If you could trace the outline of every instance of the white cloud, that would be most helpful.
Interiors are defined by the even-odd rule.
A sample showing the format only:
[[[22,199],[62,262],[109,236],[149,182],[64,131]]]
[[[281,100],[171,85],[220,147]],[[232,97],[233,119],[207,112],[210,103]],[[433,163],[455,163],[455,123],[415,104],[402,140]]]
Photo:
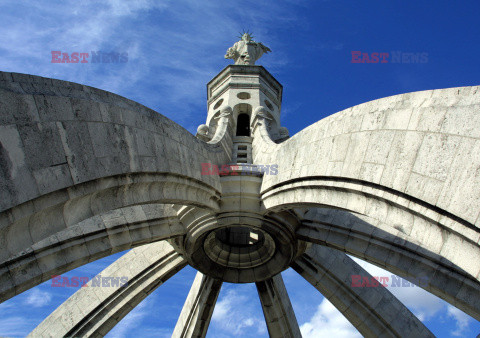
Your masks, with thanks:
[[[354,327],[327,299],[324,299],[319,306],[317,310],[310,320],[299,327],[304,338],[327,337],[362,337],[358,331]]]
[[[132,335],[131,333],[134,332],[137,327],[141,326],[143,318],[145,318],[149,313],[146,308],[150,298],[147,298],[139,304],[129,313],[109,332],[108,336],[118,338],[128,337]]]
[[[468,329],[470,323],[473,321],[472,318],[467,315],[460,310],[450,305],[448,305],[447,312],[448,316],[453,318],[456,322],[456,330],[450,333],[454,336],[464,336],[464,332]]]
[[[9,317],[4,317],[0,318],[0,323],[1,333],[0,333],[2,337],[22,337],[29,333],[25,329],[29,322],[29,319],[24,317],[18,316],[13,316]]]
[[[229,289],[217,303],[213,312],[211,325],[213,329],[220,330],[235,336],[241,336],[246,335],[245,329],[254,327],[258,334],[266,333],[266,328],[263,315],[260,317],[254,315],[256,311],[252,311],[251,305],[248,296],[236,290]],[[254,290],[253,297],[257,296],[255,291]]]
[[[200,2],[192,0],[176,1],[162,1],[144,0],[129,2],[118,0],[87,2],[70,1],[60,2],[51,1],[40,4],[32,0],[22,2],[7,0],[0,3],[0,11],[3,24],[0,28],[0,57],[2,61],[2,70],[39,75],[85,84],[113,92],[137,101],[161,113],[192,130],[205,120],[205,84],[224,66],[230,62],[222,59],[226,49],[232,45],[243,28],[252,30],[256,38],[266,43],[275,53],[275,57],[266,56],[262,62],[272,70],[284,70],[284,65],[290,63],[286,54],[285,39],[269,26],[298,27],[297,15],[294,9],[298,5],[295,0],[289,4],[246,2],[240,12],[235,2]],[[124,64],[95,65],[91,64],[54,64],[50,63],[52,49],[66,52],[115,51],[128,53],[128,62]]]
[[[408,308],[422,321],[428,320],[436,316],[445,306],[446,302],[432,294],[419,287],[391,287],[391,279],[392,273],[376,266],[354,257],[350,257],[352,258],[373,276],[387,276],[390,280],[389,286],[386,288],[393,294]]]
[[[42,307],[49,304],[52,298],[51,294],[45,291],[41,291],[41,290],[37,288],[30,290],[26,300],[25,298],[25,303],[34,307]]]
[[[284,120],[289,115],[297,113],[298,110],[302,107],[302,103],[298,102],[289,102],[288,104],[284,104],[282,107],[281,116]]]

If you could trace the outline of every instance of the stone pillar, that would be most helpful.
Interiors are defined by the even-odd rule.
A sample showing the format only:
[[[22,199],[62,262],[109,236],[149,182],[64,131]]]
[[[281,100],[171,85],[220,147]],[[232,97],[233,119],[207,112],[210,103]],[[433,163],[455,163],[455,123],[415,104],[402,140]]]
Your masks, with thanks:
[[[172,335],[173,338],[188,337],[205,337],[221,287],[222,281],[209,277],[198,272],[189,293]]]
[[[301,337],[300,330],[281,275],[279,274],[265,281],[256,283],[257,288],[270,337]]]

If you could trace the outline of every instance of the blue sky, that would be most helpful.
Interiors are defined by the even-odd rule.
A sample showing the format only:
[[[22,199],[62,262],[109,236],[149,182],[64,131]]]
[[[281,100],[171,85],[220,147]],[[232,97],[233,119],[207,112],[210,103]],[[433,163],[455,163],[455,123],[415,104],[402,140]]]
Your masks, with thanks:
[[[244,28],[254,32],[254,37],[272,49],[272,53],[264,56],[259,62],[283,84],[282,125],[287,127],[292,135],[324,117],[354,105],[382,97],[413,91],[480,84],[479,1],[341,1],[302,0],[270,1],[197,1],[193,0],[157,1],[35,1],[3,0],[0,4],[0,70],[33,74],[81,83],[113,92],[141,103],[163,114],[192,132],[206,119],[206,83],[230,62],[222,57]],[[110,333],[110,337],[147,336],[170,336],[195,273],[193,269],[185,268],[146,299]],[[254,285],[223,285],[209,331],[211,337],[249,336],[268,337]],[[351,326],[318,292],[293,271],[287,270],[283,275],[300,325],[305,336],[311,337],[324,335],[350,337],[356,333]],[[0,336],[24,336],[76,290],[72,288],[53,288],[47,282],[0,305]],[[463,336],[473,337],[480,333],[480,323],[418,288],[390,288],[439,337]],[[69,53],[99,51],[128,53],[128,62],[116,64],[51,64],[51,50]],[[408,53],[427,55],[426,62],[352,63],[352,50],[367,53]],[[117,254],[76,269],[68,274],[93,276],[121,255]],[[392,275],[373,267],[367,267],[377,274]]]

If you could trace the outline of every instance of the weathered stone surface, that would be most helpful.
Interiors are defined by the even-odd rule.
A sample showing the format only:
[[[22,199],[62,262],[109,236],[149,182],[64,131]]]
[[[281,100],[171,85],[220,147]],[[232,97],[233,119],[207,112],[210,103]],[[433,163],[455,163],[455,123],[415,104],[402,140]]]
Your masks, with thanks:
[[[181,337],[205,337],[207,332],[211,317],[223,282],[204,275],[198,272],[188,295],[181,313],[179,317],[172,336],[176,338]]]
[[[361,284],[365,278],[369,281],[373,281],[373,277],[344,253],[322,246],[315,245],[307,250],[305,254],[292,263],[292,267],[326,297],[359,331],[364,337],[397,337],[401,336],[424,337],[435,337],[432,333],[397,299],[385,288],[379,284],[375,287],[361,287],[352,285],[354,280],[352,276],[361,276]],[[389,305],[382,307],[378,306],[383,303]]]
[[[220,145],[208,145],[198,140],[185,130],[163,116],[127,99],[96,89],[56,80],[43,84],[42,89],[35,92],[35,101],[28,106],[17,103],[29,97],[25,92],[13,91],[9,83],[4,83],[2,89],[2,119],[0,137],[3,170],[1,180],[10,184],[10,198],[3,198],[0,202],[0,210],[4,211],[25,202],[36,198],[52,190],[67,189],[73,185],[113,175],[130,174],[137,172],[167,172],[176,173],[201,181],[214,188],[219,188],[218,180],[213,176],[202,176],[200,163],[214,161],[218,164],[227,163],[228,156]],[[62,176],[60,180],[53,176],[49,182],[44,170],[65,164],[69,170],[52,172]],[[14,76],[13,83],[29,83],[39,80],[36,76]],[[75,88],[75,92],[63,94],[54,89],[66,86]],[[149,163],[146,159],[151,157],[155,166],[143,166]],[[181,162],[172,166],[178,159],[178,154],[182,154]],[[35,182],[35,172],[38,172],[40,182]],[[22,181],[15,178],[22,176]]]
[[[237,42],[231,47],[227,51],[225,58],[228,59],[234,59],[235,64],[244,65],[254,65],[257,60],[265,53],[272,51],[267,47],[262,44],[262,43],[254,41],[252,36],[248,33],[244,33],[241,38],[241,40]]]
[[[77,267],[117,252],[129,249],[144,244],[180,236],[185,233],[185,228],[179,223],[174,210],[168,206],[158,204],[156,205],[145,205],[119,209],[97,216],[92,217],[71,226],[33,244],[30,249],[18,256],[4,262],[0,271],[0,278],[6,281],[0,293],[0,300],[3,301],[27,289],[50,279],[52,275],[59,275]],[[22,271],[22,281],[14,278],[19,274],[15,271]]]
[[[43,322],[33,335],[102,336],[157,286],[188,262],[202,272],[195,281],[175,331],[177,336],[205,336],[221,282],[256,282],[270,336],[301,336],[279,272],[292,264],[311,280],[364,335],[396,335],[429,336],[429,332],[399,303],[387,294],[345,289],[346,276],[359,268],[343,255],[303,255],[309,241],[320,252],[334,252],[318,245],[328,246],[371,262],[407,279],[428,277],[430,283],[423,287],[480,321],[480,309],[476,296],[480,291],[480,92],[478,87],[453,88],[397,95],[354,106],[316,123],[291,138],[280,124],[282,86],[262,66],[229,65],[208,84],[208,118],[196,137],[163,116],[135,102],[104,91],[74,83],[15,73],[0,73],[0,281],[0,301],[20,293],[55,275],[121,250],[135,248],[105,271],[124,273],[136,280],[125,289],[83,288]],[[202,173],[205,164],[238,166],[226,176]],[[238,164],[275,165],[274,173],[246,173]],[[360,313],[360,304],[372,310],[370,315]],[[396,318],[389,307],[402,314]]]
[[[438,207],[470,224],[476,224],[479,211],[479,190],[480,178],[476,169],[480,164],[477,154],[471,153],[478,141],[478,136],[473,130],[478,130],[480,92],[477,87],[465,87],[403,94],[362,104],[330,116],[314,124],[281,144],[265,144],[262,137],[254,137],[254,162],[259,163],[277,163],[280,169],[278,175],[265,176],[262,185],[262,192],[266,193],[270,188],[293,179],[298,181],[310,177],[330,176],[363,182],[375,183],[402,193],[425,202],[432,208]],[[456,163],[468,164],[460,167]],[[452,185],[453,180],[459,184]]]
[[[260,299],[268,330],[270,337],[301,337],[300,330],[286,289],[280,274],[278,274],[268,280],[261,282],[256,282],[257,289]]]
[[[146,245],[133,249],[104,270],[67,300],[29,334],[30,337],[73,336],[103,336],[110,330],[129,312],[154,290],[186,265],[186,262],[167,242],[163,241]],[[116,277],[127,279],[127,284],[112,285],[111,280],[104,284],[105,278]],[[97,277],[103,277],[101,285],[97,284],[93,285]]]
[[[431,252],[427,241],[419,243],[416,239],[388,225],[366,217],[339,210],[323,209],[311,209],[304,216],[301,227],[297,231],[298,238],[317,244],[329,246],[362,259],[389,271],[407,280],[417,280],[424,277],[429,282],[419,286],[457,307],[471,316],[480,320],[480,304],[467,295],[480,292],[480,283],[477,278],[470,276],[455,264],[445,258],[441,252],[437,253]],[[473,261],[463,258],[464,266],[478,267],[477,261]],[[458,292],[462,289],[466,290],[463,295]]]

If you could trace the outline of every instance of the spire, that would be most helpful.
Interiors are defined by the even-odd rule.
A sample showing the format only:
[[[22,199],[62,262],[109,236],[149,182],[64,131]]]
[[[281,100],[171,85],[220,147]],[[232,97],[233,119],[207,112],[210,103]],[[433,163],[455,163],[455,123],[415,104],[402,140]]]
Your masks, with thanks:
[[[248,31],[243,33],[240,40],[227,50],[225,57],[227,59],[233,59],[236,65],[255,65],[255,62],[265,53],[271,52],[270,48],[267,47],[260,42],[253,41],[253,37]]]

